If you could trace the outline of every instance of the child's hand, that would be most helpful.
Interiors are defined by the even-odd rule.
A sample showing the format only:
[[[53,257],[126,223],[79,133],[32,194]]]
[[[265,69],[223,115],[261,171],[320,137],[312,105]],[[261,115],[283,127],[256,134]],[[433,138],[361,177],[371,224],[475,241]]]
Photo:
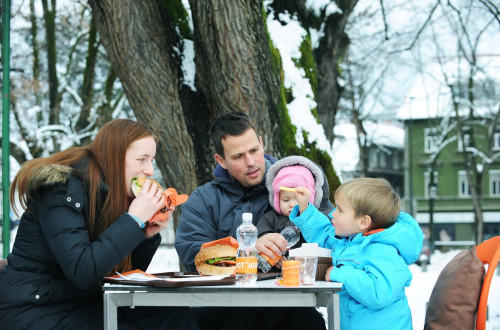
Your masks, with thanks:
[[[328,282],[332,281],[330,277],[330,273],[333,268],[333,266],[332,266],[328,268],[325,275],[325,280]]]
[[[299,205],[300,213],[304,212],[308,206],[309,201],[311,196],[311,192],[306,188],[302,186],[299,186],[295,188],[295,195],[298,205]]]

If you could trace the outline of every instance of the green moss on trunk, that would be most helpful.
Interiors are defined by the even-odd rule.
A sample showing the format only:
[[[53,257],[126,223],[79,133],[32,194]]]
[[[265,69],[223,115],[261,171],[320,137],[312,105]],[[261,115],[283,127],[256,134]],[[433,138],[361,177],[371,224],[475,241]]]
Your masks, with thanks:
[[[300,155],[308,158],[314,161],[321,166],[324,171],[328,181],[330,190],[330,194],[329,198],[333,201],[333,196],[336,189],[340,184],[339,179],[333,167],[332,160],[326,151],[321,150],[317,147],[316,142],[309,142],[307,132],[303,132],[304,144],[299,148],[296,143],[295,137],[297,129],[292,123],[286,105],[293,100],[293,95],[291,90],[284,87],[284,76],[280,53],[273,45],[268,33],[269,46],[272,56],[271,56],[273,68],[279,72],[281,77],[280,92],[281,97],[278,111],[280,119],[280,136],[283,142],[284,148],[284,155]],[[309,79],[314,95],[316,94],[317,86],[317,74],[311,44],[310,36],[308,35],[304,40],[300,46],[301,58],[294,60],[296,66],[304,69],[306,77]],[[319,124],[319,119],[316,108],[311,111]],[[264,23],[267,27],[265,10],[263,10]]]

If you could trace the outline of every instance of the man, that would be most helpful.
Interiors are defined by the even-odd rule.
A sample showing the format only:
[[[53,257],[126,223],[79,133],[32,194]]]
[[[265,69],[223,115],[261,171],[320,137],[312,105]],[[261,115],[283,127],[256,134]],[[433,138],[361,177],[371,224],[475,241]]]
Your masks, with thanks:
[[[215,179],[197,188],[182,206],[182,212],[176,232],[175,247],[182,263],[189,271],[195,271],[194,258],[203,243],[230,236],[236,237],[236,229],[242,222],[242,213],[251,211],[255,224],[270,207],[264,179],[267,168],[277,160],[264,154],[262,140],[250,118],[245,113],[235,112],[223,115],[216,120],[211,130],[211,139],[216,151],[215,158],[218,164],[214,172]],[[316,329],[324,329],[325,325],[321,315],[313,308],[204,308],[198,310],[198,320],[202,329],[219,329],[223,326],[241,329],[257,328]],[[286,250],[287,242],[279,233],[269,233],[259,238],[256,245],[258,252],[273,257],[272,252],[280,254]]]

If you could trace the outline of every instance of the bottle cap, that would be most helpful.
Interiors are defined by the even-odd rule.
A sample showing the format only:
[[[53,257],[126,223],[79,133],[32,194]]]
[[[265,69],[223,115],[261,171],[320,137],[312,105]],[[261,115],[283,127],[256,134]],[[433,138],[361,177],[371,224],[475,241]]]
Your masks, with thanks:
[[[242,218],[243,221],[252,221],[253,217],[253,214],[251,213],[243,213]]]

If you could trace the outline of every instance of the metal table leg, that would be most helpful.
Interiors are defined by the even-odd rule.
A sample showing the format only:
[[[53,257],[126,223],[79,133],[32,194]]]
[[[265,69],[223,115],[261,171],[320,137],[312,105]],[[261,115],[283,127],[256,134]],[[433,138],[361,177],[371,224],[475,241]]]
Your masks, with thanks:
[[[109,292],[105,292],[103,293],[104,315],[104,330],[117,330],[117,306],[113,298],[116,293],[112,294],[107,293]]]
[[[319,293],[317,301],[317,306],[325,306],[327,309],[327,314],[328,330],[340,330],[340,314],[339,295],[335,293]],[[337,308],[334,307],[337,306]]]

